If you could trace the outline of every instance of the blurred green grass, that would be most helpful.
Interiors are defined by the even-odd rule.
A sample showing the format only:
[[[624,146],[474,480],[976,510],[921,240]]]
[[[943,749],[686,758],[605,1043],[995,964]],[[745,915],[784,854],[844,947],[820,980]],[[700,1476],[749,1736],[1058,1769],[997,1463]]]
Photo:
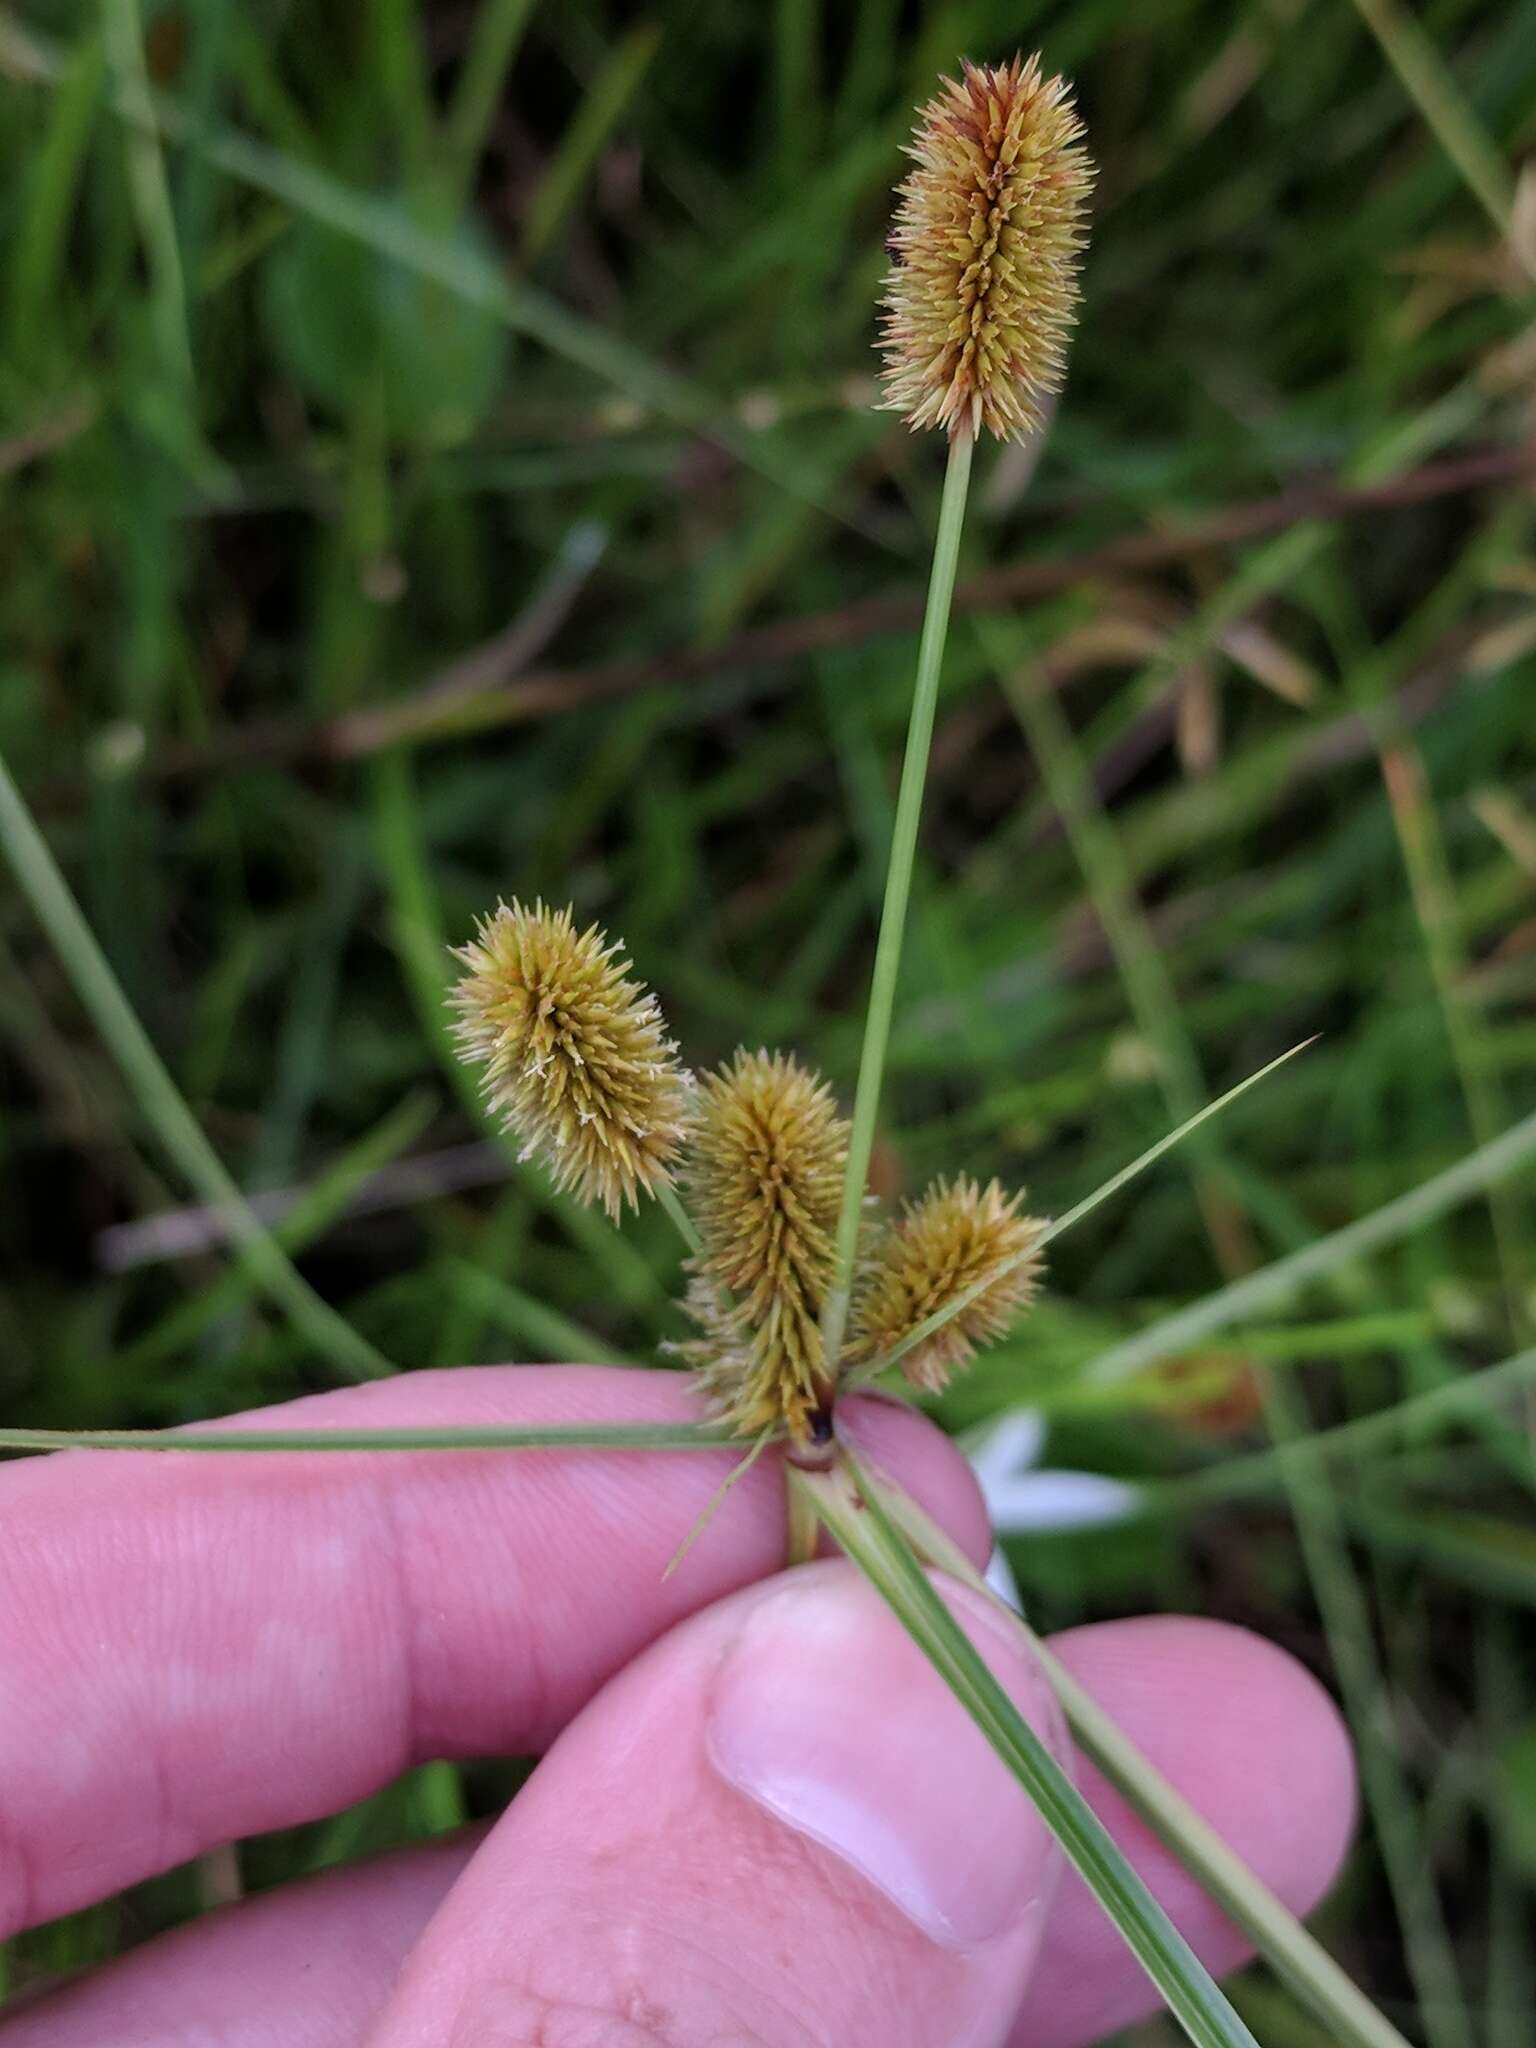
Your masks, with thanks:
[[[695,1063],[761,1037],[798,1046],[850,1091],[914,640],[885,619],[918,589],[940,481],[936,450],[870,407],[881,238],[912,105],[953,60],[1036,43],[1075,78],[1102,175],[1070,385],[1044,448],[983,461],[961,577],[1153,536],[1139,560],[1060,578],[1034,602],[973,608],[953,634],[878,1163],[891,1192],[956,1167],[1028,1182],[1036,1208],[1065,1209],[1186,1110],[1315,1030],[1323,1040],[1192,1150],[1059,1244],[1045,1307],[943,1410],[955,1427],[1036,1399],[1053,1413],[1052,1461],[1168,1481],[1157,1518],[1120,1532],[1032,1539],[1013,1559],[1037,1618],[1054,1626],[1139,1606],[1190,1606],[1265,1629],[1331,1679],[1373,1738],[1372,1818],[1323,1932],[1398,2021],[1436,2045],[1524,2040],[1536,1799],[1530,1412],[1499,1410],[1221,1490],[1228,1462],[1435,1390],[1527,1342],[1536,1311],[1528,1173],[1334,1274],[1286,1310],[1110,1388],[1087,1369],[1164,1314],[1402,1194],[1536,1108],[1536,569],[1529,483],[1536,363],[1529,278],[1357,11],[1329,0],[1074,6],[543,6],[61,5],[0,14],[0,744],[174,1080],[242,1189],[306,1191],[281,1228],[307,1280],[391,1359],[428,1366],[558,1350],[574,1323],[626,1355],[673,1333],[668,1227],[644,1215],[618,1241],[488,1145],[442,1034],[443,950],[499,892],[567,898],[623,935]],[[10,882],[0,890],[0,1407],[19,1425],[160,1424],[328,1383],[329,1371],[206,1240],[171,1258],[110,1230],[187,1200]],[[1525,8],[1444,2],[1416,13],[1435,69],[1509,179],[1536,141],[1536,50]],[[246,1857],[256,1883],[450,1821],[460,1790],[433,1778]],[[174,1879],[15,1948],[18,1981],[111,1948],[193,1908],[196,1883]],[[1321,480],[1380,488],[1366,511],[1315,518],[1284,494]],[[782,657],[740,634],[873,605]],[[1244,1994],[1276,2043],[1309,2039],[1254,1973]],[[1284,496],[1270,523],[1184,546],[1181,532]],[[1490,450],[1477,481],[1417,496],[1415,475]],[[388,1206],[343,1214],[362,1177],[393,1163]],[[121,121],[150,89],[168,140]]]

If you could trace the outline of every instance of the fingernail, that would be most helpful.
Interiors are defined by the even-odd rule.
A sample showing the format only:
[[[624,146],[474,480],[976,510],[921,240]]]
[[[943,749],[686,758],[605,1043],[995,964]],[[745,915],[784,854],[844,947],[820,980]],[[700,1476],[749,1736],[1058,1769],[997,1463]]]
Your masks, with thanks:
[[[844,1565],[802,1567],[750,1607],[715,1676],[706,1737],[713,1766],[731,1785],[789,1826],[844,1859],[936,1943],[955,1950],[973,1946],[1042,1913],[1056,1873],[1056,1848],[1019,1784],[878,1597]],[[946,1599],[1014,1702],[1059,1757],[1066,1750],[1054,1697],[1022,1639],[976,1597],[946,1584]]]

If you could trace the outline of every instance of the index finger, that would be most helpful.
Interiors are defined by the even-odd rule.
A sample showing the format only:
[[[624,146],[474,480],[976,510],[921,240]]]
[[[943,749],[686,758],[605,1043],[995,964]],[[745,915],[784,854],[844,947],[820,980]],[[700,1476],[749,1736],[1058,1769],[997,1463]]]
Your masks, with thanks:
[[[767,1459],[745,1476],[683,1566],[664,1581],[666,1562],[738,1454],[545,1450],[459,1453],[66,1454],[0,1472],[0,1934],[67,1912],[227,1840],[320,1817],[358,1800],[420,1760],[538,1750],[614,1671],[681,1617],[779,1566],[784,1556],[783,1484]],[[680,1376],[591,1367],[478,1368],[414,1376],[308,1398],[271,1412],[287,1427],[492,1425],[695,1420],[698,1404]],[[883,1402],[858,1402],[859,1431],[871,1450],[980,1559],[988,1544],[979,1497],[961,1457],[920,1418]]]

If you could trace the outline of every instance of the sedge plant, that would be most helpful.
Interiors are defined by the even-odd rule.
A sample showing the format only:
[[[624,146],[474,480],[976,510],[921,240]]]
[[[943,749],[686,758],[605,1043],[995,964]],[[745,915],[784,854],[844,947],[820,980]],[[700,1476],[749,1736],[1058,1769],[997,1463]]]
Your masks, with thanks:
[[[982,435],[1003,441],[1038,433],[1062,380],[1093,173],[1068,87],[1031,57],[991,68],[969,64],[922,109],[897,207],[883,325],[885,402],[915,430],[944,436],[946,465],[857,1080],[850,1112],[794,1051],[746,1044],[715,1070],[694,1075],[619,943],[543,901],[498,903],[459,951],[451,1002],[458,1053],[477,1072],[488,1110],[563,1193],[618,1220],[646,1199],[661,1203],[684,1238],[688,1334],[672,1351],[698,1384],[709,1419],[695,1426],[389,1431],[3,1432],[0,1445],[37,1451],[76,1445],[226,1452],[592,1445],[681,1450],[739,1445],[743,1461],[779,1455],[786,1473],[790,1562],[809,1556],[824,1528],[879,1591],[1028,1793],[1193,2042],[1224,2048],[1253,2039],[1044,1743],[1021,1716],[935,1591],[924,1566],[968,1570],[911,1502],[860,1462],[838,1428],[846,1390],[885,1377],[934,1392],[1024,1316],[1042,1280],[1046,1245],[1242,1090],[1204,1108],[1062,1218],[1032,1216],[1023,1193],[952,1170],[896,1213],[882,1213],[868,1184],[973,454]],[[239,1199],[138,1027],[16,791],[0,772],[0,837],[114,1050],[152,1103],[157,1126],[192,1181],[228,1203],[243,1257],[301,1328],[336,1339],[323,1310]],[[1387,2048],[1401,2037],[1042,1651],[1074,1731],[1341,2042]]]

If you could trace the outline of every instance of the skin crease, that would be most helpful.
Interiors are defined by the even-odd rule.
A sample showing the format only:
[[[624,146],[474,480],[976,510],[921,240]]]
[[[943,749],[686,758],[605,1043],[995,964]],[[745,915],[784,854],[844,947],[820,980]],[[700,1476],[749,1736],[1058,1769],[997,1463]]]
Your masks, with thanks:
[[[221,1840],[336,1810],[422,1756],[507,1752],[564,1737],[433,1920],[467,1848],[455,1843],[331,1875],[206,1920],[0,2021],[2,2048],[84,2048],[109,2036],[122,2048],[402,2048],[469,2028],[464,2047],[538,2040],[546,1995],[562,2002],[549,2042],[703,2043],[715,2014],[742,2000],[766,2043],[822,2039],[784,1987],[862,1983],[862,2010],[828,2040],[951,2043],[955,1966],[845,1864],[746,1802],[701,1760],[708,1677],[737,1603],[715,1604],[772,1570],[782,1551],[782,1494],[766,1464],[747,1477],[672,1581],[659,1573],[724,1468],[713,1454],[520,1453],[501,1457],[67,1457],[0,1472],[0,1907],[10,1928],[69,1909]],[[1057,1651],[1245,1856],[1300,1911],[1325,1888],[1344,1849],[1352,1808],[1352,1767],[1335,1712],[1313,1680],[1272,1646],[1216,1624],[1153,1619],[1071,1632]],[[435,1374],[293,1403],[282,1419],[310,1424],[670,1418],[689,1412],[687,1390],[671,1379],[580,1367]],[[1059,1890],[1011,2044],[1071,2048],[1150,2008],[1145,1980],[1070,1873]],[[886,1404],[861,1404],[856,1433],[976,1557],[986,1540],[970,1474],[934,1431]],[[1079,1780],[1204,1956],[1224,1969],[1243,1944],[1085,1766]],[[780,1927],[797,1967],[743,1978],[742,1955],[763,1948],[763,1871],[788,1860],[812,1924]],[[616,1896],[638,1930],[604,1991],[583,1964]],[[710,1843],[709,1941],[691,1900],[697,1860],[656,1853],[660,1841]],[[638,1986],[692,1982],[699,2007],[660,2018]],[[516,1982],[507,1954],[536,1955],[543,1980]],[[425,1926],[423,1945],[382,2017],[396,1971]],[[900,1984],[901,2010],[882,2011],[879,1986]]]

